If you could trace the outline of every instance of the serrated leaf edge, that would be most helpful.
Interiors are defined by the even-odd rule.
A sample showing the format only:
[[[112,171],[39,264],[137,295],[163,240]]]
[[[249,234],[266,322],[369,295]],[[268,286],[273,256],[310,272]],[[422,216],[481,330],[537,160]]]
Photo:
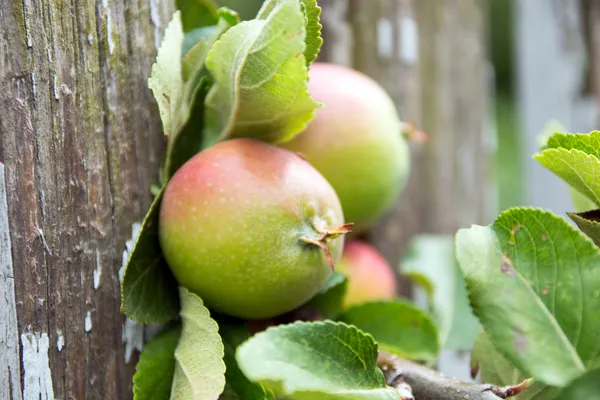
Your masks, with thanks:
[[[219,140],[224,140],[229,139],[235,125],[240,105],[240,98],[238,94],[240,90],[240,82],[242,70],[250,54],[248,51],[244,56],[236,73],[233,85],[235,94],[233,97],[233,103],[231,113],[226,126],[222,128],[219,134]],[[274,0],[270,2],[265,2],[259,11],[256,19],[248,21],[243,21],[235,26],[237,28],[258,21],[263,21],[266,26],[279,9],[289,3],[292,4],[292,1],[284,1]],[[311,112],[311,117],[309,121],[313,119],[317,109],[323,106],[321,103],[315,101],[310,94],[306,80],[301,91],[298,91],[296,98],[302,94],[307,95],[314,105],[313,109],[308,108],[297,111],[293,114],[301,114],[305,112]],[[258,125],[262,123],[274,121],[280,119],[286,112],[292,104],[288,104],[288,108],[284,109],[278,114],[269,119],[242,123],[241,125]],[[303,27],[304,35],[303,48],[298,58],[304,60],[302,69],[305,71],[305,74],[308,78],[308,69],[304,55],[306,48],[306,22]],[[276,143],[281,143],[289,141],[303,130],[308,125],[307,121],[298,132],[287,135],[279,139]],[[213,46],[206,56],[205,63],[210,64],[214,48],[218,50],[220,43],[220,38]],[[216,84],[207,95],[207,100],[215,95],[213,91],[217,88]],[[299,4],[297,10],[300,14],[305,22],[306,17]],[[249,47],[253,47],[260,35],[256,35]],[[231,30],[229,30],[221,36],[229,35]]]
[[[186,293],[196,298],[200,303],[203,309],[205,310],[207,319],[211,329],[213,329],[219,338],[219,351],[221,355],[219,367],[222,377],[223,386],[221,389],[221,394],[225,387],[225,375],[226,367],[224,359],[224,354],[225,346],[219,332],[219,325],[212,317],[210,311],[206,306],[200,296],[185,288],[180,286],[179,289],[180,297],[183,297],[183,294]],[[181,364],[177,356],[179,345],[179,343],[175,350],[174,354],[176,365],[179,365],[183,373],[188,380],[187,374],[185,370],[181,368]],[[183,336],[184,328],[183,324],[184,322],[183,306],[180,311],[180,315],[182,320],[181,334],[180,341]]]
[[[550,312],[539,296],[519,271],[515,269],[516,277],[523,283],[533,296],[543,312],[547,315],[562,341],[566,344],[576,364],[580,366],[583,372],[585,367],[575,348],[570,342],[562,328],[554,316]],[[550,210],[538,207],[526,207],[513,207],[502,212],[491,225],[482,226],[474,224],[469,228],[461,228],[456,234],[456,238],[463,231],[467,231],[473,228],[488,228],[493,232],[497,240],[497,235],[492,226],[504,215],[510,214],[514,211],[530,211],[534,212],[538,211],[547,214],[549,214],[558,219],[563,219],[565,223],[573,232],[577,232],[581,238],[587,241],[594,246],[593,241],[573,226],[563,217],[554,213]],[[471,285],[465,274],[465,283],[469,300],[469,305],[473,313],[480,322],[483,329],[488,335],[493,346],[503,357],[512,363],[520,371],[524,374],[528,373],[522,370],[519,366],[515,365],[512,356],[507,352],[497,347],[492,337],[493,333],[488,332],[480,318],[481,313],[478,306],[473,302]],[[455,239],[455,251],[458,255],[458,240]],[[458,263],[462,270],[462,266]],[[600,254],[600,249],[597,250]]]

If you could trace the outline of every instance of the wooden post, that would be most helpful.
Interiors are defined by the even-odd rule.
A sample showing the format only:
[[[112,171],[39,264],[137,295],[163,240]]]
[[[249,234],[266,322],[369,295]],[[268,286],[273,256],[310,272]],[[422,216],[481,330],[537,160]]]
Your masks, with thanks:
[[[394,266],[398,264],[412,236],[420,232],[454,234],[457,229],[476,223],[489,223],[493,213],[485,206],[490,203],[489,178],[489,153],[488,68],[485,49],[484,3],[477,0],[418,1],[411,0],[322,0],[325,46],[319,60],[349,65],[368,74],[385,87],[395,101],[402,119],[415,123],[430,135],[431,143],[413,151],[412,171],[408,186],[392,212],[372,233],[372,240]]]
[[[142,218],[151,201],[149,186],[156,181],[163,141],[157,108],[147,85],[147,79],[165,26],[173,9],[168,1],[115,0],[66,2],[30,0],[0,0],[0,163],[0,229],[0,399],[123,399],[131,397],[131,379],[135,358],[126,363],[124,338],[132,336],[124,328],[124,319],[119,310],[119,272],[125,241],[131,237],[132,223]]]

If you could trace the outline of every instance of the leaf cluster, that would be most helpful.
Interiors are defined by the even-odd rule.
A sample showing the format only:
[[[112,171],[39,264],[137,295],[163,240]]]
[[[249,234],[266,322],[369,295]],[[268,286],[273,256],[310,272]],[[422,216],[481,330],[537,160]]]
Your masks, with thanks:
[[[480,367],[483,381],[501,385],[511,385],[531,376],[535,382],[519,399],[595,398],[599,392],[597,380],[600,356],[600,236],[600,131],[587,134],[556,133],[547,137],[535,159],[570,185],[576,204],[585,204],[587,209],[567,214],[579,226],[579,230],[564,218],[546,210],[519,207],[504,211],[491,226],[477,226],[459,231],[456,237],[456,253],[466,281],[471,306],[484,329],[477,341],[472,355],[473,363]]]
[[[336,273],[309,303],[287,316],[283,316],[264,332],[255,333],[255,327],[265,321],[245,321],[210,312],[197,295],[178,286],[161,252],[158,234],[159,213],[164,187],[179,168],[194,155],[217,142],[238,137],[249,137],[271,143],[280,143],[291,139],[305,128],[319,106],[308,94],[308,69],[317,56],[321,45],[320,9],[315,0],[267,0],[254,20],[240,21],[236,13],[211,0],[177,0],[178,10],[168,26],[148,83],[155,96],[168,143],[160,175],[161,189],[155,190],[155,199],[147,214],[128,259],[122,282],[122,311],[129,319],[146,324],[166,324],[164,330],[145,345],[134,378],[134,399],[268,399],[281,398],[398,399],[398,393],[386,383],[383,373],[376,364],[379,348],[414,360],[433,361],[439,352],[439,336],[436,323],[428,312],[400,300],[364,303],[345,310],[342,306],[347,287],[346,277]],[[300,322],[308,315],[315,315],[324,321]]]

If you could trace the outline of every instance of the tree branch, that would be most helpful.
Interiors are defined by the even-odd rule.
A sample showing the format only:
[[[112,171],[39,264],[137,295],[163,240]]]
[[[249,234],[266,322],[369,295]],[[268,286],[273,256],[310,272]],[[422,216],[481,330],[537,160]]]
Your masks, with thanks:
[[[439,373],[423,366],[395,356],[380,350],[378,361],[378,365],[385,375],[387,384],[395,388],[404,400],[492,400],[505,399],[517,395],[529,387],[530,379],[516,386],[502,388],[491,385],[484,385],[465,383],[453,378],[446,377]]]

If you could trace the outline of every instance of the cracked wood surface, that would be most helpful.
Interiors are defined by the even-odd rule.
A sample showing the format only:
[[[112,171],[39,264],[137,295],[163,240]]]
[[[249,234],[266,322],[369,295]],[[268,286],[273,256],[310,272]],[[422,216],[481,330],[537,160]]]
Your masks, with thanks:
[[[130,237],[132,223],[141,219],[151,201],[149,186],[156,181],[163,141],[158,111],[146,82],[159,40],[172,10],[170,1],[115,0],[0,0],[0,160],[4,165],[19,335],[47,334],[49,339],[48,355],[52,379],[52,395],[58,399],[122,399],[131,397],[131,378],[135,359],[126,366],[122,333],[124,319],[119,312],[119,289],[118,272],[125,241]],[[7,384],[0,373],[0,394]]]

